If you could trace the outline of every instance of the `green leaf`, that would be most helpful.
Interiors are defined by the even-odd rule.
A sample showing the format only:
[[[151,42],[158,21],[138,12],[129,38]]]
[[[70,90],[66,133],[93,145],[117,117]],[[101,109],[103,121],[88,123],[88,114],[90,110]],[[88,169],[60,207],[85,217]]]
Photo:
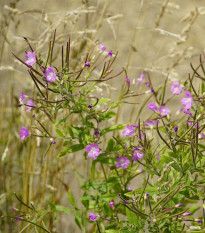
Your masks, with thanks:
[[[96,161],[92,161],[91,170],[91,180],[94,180],[95,178],[95,171]]]
[[[205,91],[205,85],[204,81],[202,81],[201,90],[202,95]]]
[[[138,221],[139,221],[139,217],[132,211],[127,208],[126,209],[126,213],[129,223],[136,225],[137,225]]]
[[[110,119],[114,117],[116,114],[115,112],[111,111],[107,112],[106,112],[99,115],[99,122],[105,121]]]
[[[58,158],[70,153],[76,152],[81,150],[84,149],[84,145],[82,144],[76,144],[74,145],[73,145],[70,147],[66,149],[65,149],[59,153],[57,157],[58,157]]]
[[[71,205],[75,208],[77,208],[76,202],[74,197],[73,194],[72,195],[70,188],[68,191],[68,199]]]
[[[107,98],[101,98],[98,102],[98,104],[106,103],[107,102],[111,101],[111,99]]]
[[[106,230],[105,233],[117,233],[120,232],[113,229],[108,229],[110,230]]]
[[[58,121],[55,123],[55,127],[56,127],[61,124],[65,122],[68,118],[70,115],[71,114],[68,115],[62,119]]]
[[[48,201],[47,202],[50,206],[53,212],[56,212],[56,207],[52,202]]]
[[[58,212],[63,212],[69,214],[70,213],[70,209],[67,207],[66,207],[59,205],[55,205],[57,213]]]
[[[113,150],[113,149],[115,145],[115,141],[111,138],[110,140],[109,138],[109,142],[108,140],[106,151],[108,151],[108,152]]]
[[[190,214],[193,214],[202,207],[198,206],[193,206],[191,207],[190,207],[188,211],[192,213]]]
[[[80,225],[82,225],[82,221],[81,216],[77,213],[74,214],[75,218],[75,221],[79,228],[82,230],[82,226]]]
[[[101,131],[103,135],[104,134],[105,134],[109,132],[117,130],[121,130],[125,128],[124,127],[127,125],[125,124],[121,124],[119,125],[114,125],[110,127],[106,128]]]
[[[113,199],[117,197],[117,194],[103,194],[105,195],[101,195],[100,198],[101,202],[102,200],[106,202],[112,201]]]
[[[72,128],[68,126],[67,127],[67,128],[71,137],[74,138],[74,134]]]
[[[61,130],[57,129],[56,128],[56,133],[61,137],[65,137],[65,135]]]

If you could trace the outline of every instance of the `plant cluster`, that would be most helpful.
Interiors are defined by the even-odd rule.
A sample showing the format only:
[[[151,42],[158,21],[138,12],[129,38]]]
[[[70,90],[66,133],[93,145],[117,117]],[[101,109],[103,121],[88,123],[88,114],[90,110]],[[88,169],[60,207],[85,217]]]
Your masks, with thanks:
[[[49,141],[49,147],[42,156],[46,157],[47,152],[62,141],[64,149],[58,153],[58,159],[71,153],[75,153],[87,160],[92,160],[89,179],[84,179],[81,189],[83,194],[80,200],[75,200],[72,190],[68,190],[68,199],[72,207],[68,208],[49,202],[50,210],[46,211],[38,210],[34,203],[30,206],[15,195],[20,203],[28,208],[28,213],[15,208],[16,216],[9,216],[19,221],[25,221],[46,232],[52,232],[46,226],[42,219],[47,214],[73,211],[76,223],[82,232],[130,233],[139,232],[204,232],[204,222],[205,218],[204,205],[205,160],[204,131],[205,125],[204,116],[205,72],[203,56],[200,56],[200,64],[195,68],[191,65],[193,72],[184,82],[175,81],[169,88],[169,76],[159,88],[155,86],[148,72],[142,72],[138,78],[131,79],[124,68],[116,74],[113,67],[118,55],[97,41],[89,53],[79,59],[78,67],[72,69],[70,38],[67,43],[66,50],[62,45],[61,67],[53,63],[53,55],[55,40],[55,32],[54,37],[50,44],[46,60],[42,58],[40,53],[35,52],[28,40],[24,38],[29,48],[25,55],[26,59],[15,57],[28,68],[28,72],[36,87],[37,93],[35,97],[22,92],[19,99],[19,108],[24,108],[28,114],[32,114],[35,125],[22,125],[20,129],[20,139],[24,140],[29,137],[40,137],[45,140]],[[122,83],[122,88],[116,101],[100,95],[97,90],[97,86],[114,79]],[[112,119],[118,117],[118,109],[125,104],[135,104],[139,110],[135,122],[113,123]],[[40,120],[45,118],[56,131],[52,134]],[[137,102],[130,102],[129,99],[137,97],[143,103],[139,107]],[[66,123],[73,115],[76,120],[71,124]],[[178,111],[173,110],[173,101],[177,105]],[[145,91],[138,92],[140,85]],[[146,111],[143,116],[142,111]],[[31,216],[34,220],[30,221]]]

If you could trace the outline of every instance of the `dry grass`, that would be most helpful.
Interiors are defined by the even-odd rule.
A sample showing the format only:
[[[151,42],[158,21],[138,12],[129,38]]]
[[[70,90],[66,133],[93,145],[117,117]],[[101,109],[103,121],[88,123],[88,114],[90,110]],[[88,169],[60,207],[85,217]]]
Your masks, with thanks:
[[[24,202],[37,204],[37,208],[43,208],[48,200],[54,203],[63,203],[68,206],[65,194],[69,188],[73,189],[78,200],[80,196],[79,183],[72,169],[73,165],[78,166],[79,173],[88,175],[89,164],[83,161],[77,156],[71,156],[60,159],[55,158],[57,153],[62,147],[60,142],[48,152],[45,161],[42,157],[49,143],[32,137],[25,143],[20,142],[18,138],[20,124],[31,125],[33,120],[17,108],[19,95],[22,90],[34,96],[35,91],[24,67],[13,59],[10,52],[14,52],[22,58],[24,51],[27,47],[22,37],[27,36],[37,52],[40,51],[42,56],[46,57],[46,52],[54,29],[57,29],[56,46],[54,54],[56,58],[55,65],[59,65],[58,55],[61,49],[61,45],[66,43],[68,36],[71,35],[72,59],[72,67],[78,66],[79,55],[86,53],[95,40],[99,40],[109,48],[115,51],[120,51],[116,68],[126,67],[130,79],[137,78],[141,72],[148,71],[155,85],[162,83],[169,72],[169,81],[185,79],[190,70],[188,65],[190,61],[195,62],[195,58],[204,50],[205,4],[203,0],[172,1],[168,0],[161,1],[135,0],[119,0],[111,1],[107,0],[61,1],[54,1],[38,0],[34,1],[20,0],[1,0],[0,5],[0,20],[1,24],[0,41],[0,75],[1,83],[0,136],[0,149],[2,154],[0,164],[0,214],[7,214],[12,213],[11,209],[17,202],[12,192],[18,193]],[[51,217],[47,219],[47,224],[54,232],[79,232],[73,222],[73,217],[69,214],[69,219],[62,216],[58,218],[58,222],[54,222]],[[133,122],[136,118],[137,106],[124,105],[119,110],[116,121],[125,121]],[[22,223],[18,224],[7,219],[0,219],[0,230],[4,233],[20,232],[26,225]],[[121,88],[121,82],[111,82],[110,85],[118,90],[107,93],[113,99]],[[131,113],[127,120],[127,111]],[[137,98],[131,102],[139,102]],[[31,232],[28,227],[26,232]],[[104,90],[109,87],[102,87]],[[69,230],[65,231],[66,226]]]

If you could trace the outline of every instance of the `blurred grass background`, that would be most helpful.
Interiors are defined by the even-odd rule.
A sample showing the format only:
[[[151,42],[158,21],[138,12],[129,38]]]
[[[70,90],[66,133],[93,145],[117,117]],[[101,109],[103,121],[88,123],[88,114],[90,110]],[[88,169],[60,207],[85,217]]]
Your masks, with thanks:
[[[49,143],[35,138],[30,138],[25,142],[20,141],[18,135],[21,125],[31,125],[33,120],[30,116],[26,115],[21,109],[17,108],[19,95],[23,91],[35,96],[35,89],[26,69],[12,57],[12,52],[24,59],[24,51],[29,49],[22,36],[27,37],[37,52],[38,50],[44,58],[55,28],[57,31],[55,52],[56,58],[55,63],[56,67],[61,63],[57,56],[60,55],[61,45],[65,45],[69,35],[71,36],[72,61],[73,68],[78,65],[80,56],[88,52],[94,41],[98,40],[106,46],[108,50],[119,51],[118,58],[115,66],[116,70],[125,67],[131,80],[138,77],[144,71],[148,71],[153,82],[157,85],[163,83],[168,73],[170,82],[174,80],[184,80],[191,71],[189,63],[198,63],[199,55],[204,53],[205,4],[204,0],[188,0],[184,1],[162,0],[75,0],[63,0],[59,1],[51,0],[38,0],[34,1],[22,0],[0,0],[0,79],[1,83],[0,102],[0,151],[1,155],[0,168],[0,215],[14,214],[11,207],[19,205],[13,193],[16,192],[26,204],[32,202],[40,209],[45,207],[48,200],[56,204],[62,204],[69,206],[67,199],[67,189],[72,189],[76,198],[80,199],[79,182],[75,176],[75,168],[78,167],[78,172],[82,175],[89,175],[89,161],[83,161],[79,156],[71,155],[57,160],[56,155],[62,149],[61,141],[52,147],[44,162],[43,155]],[[54,222],[52,216],[48,217],[46,225],[54,232],[81,232],[74,223],[74,216],[70,215],[58,215],[58,221]],[[3,218],[0,222],[0,232],[7,233],[20,232],[26,224]],[[119,121],[134,122],[138,106],[131,106],[124,105],[120,110]],[[114,99],[121,89],[122,82],[118,80],[110,83],[109,91],[103,93]],[[130,114],[128,120],[127,110]],[[109,87],[101,87],[105,90]],[[134,101],[138,102],[137,97]]]

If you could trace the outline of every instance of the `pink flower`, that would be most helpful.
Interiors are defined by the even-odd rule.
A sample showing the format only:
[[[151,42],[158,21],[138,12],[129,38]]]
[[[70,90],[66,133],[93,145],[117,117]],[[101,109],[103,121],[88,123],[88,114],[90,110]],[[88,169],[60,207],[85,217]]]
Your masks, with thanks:
[[[155,102],[152,102],[148,104],[148,108],[153,111],[158,111],[158,108]]]
[[[50,138],[50,140],[52,144],[56,144],[56,141],[52,138]]]
[[[145,125],[150,127],[152,130],[156,124],[157,124],[158,120],[153,121],[149,120],[146,120],[146,121]]]
[[[20,132],[20,139],[23,140],[27,138],[30,134],[29,130],[25,127],[21,127]]]
[[[119,157],[117,158],[118,162],[115,163],[115,165],[117,168],[121,167],[122,169],[126,169],[129,165],[130,164],[130,160],[126,157]]]
[[[137,85],[141,84],[144,80],[145,78],[145,74],[141,74],[140,77],[140,78],[136,79],[139,81],[135,84]]]
[[[25,55],[25,56],[27,59],[26,63],[25,61],[26,64],[31,66],[36,63],[36,56],[35,52],[27,52]]]
[[[95,136],[99,136],[100,134],[99,130],[95,130],[94,134]]]
[[[46,78],[47,81],[51,83],[55,81],[56,79],[56,75],[54,71],[54,68],[52,67],[47,67],[49,68],[45,69],[44,74]]]
[[[177,132],[178,130],[178,126],[174,126],[174,131]]]
[[[90,213],[89,216],[89,221],[96,221],[98,217],[96,214],[92,213]]]
[[[21,217],[17,216],[16,219],[16,221],[21,221]]]
[[[27,105],[29,106],[25,106],[28,108],[27,112],[31,112],[31,110],[34,105],[34,103],[32,99],[29,99],[26,104]]]
[[[177,204],[173,207],[177,208],[182,206],[183,204],[184,203],[179,203]]]
[[[84,67],[90,67],[91,63],[92,62],[87,61],[89,62],[85,62]]]
[[[26,97],[24,93],[25,92],[21,92],[19,100],[19,101],[22,105],[23,102]]]
[[[101,44],[100,43],[100,48],[102,52],[106,50],[106,46],[105,46]]]
[[[146,82],[146,86],[149,87],[150,87],[150,82]]]
[[[137,161],[135,160],[140,160],[144,157],[144,153],[138,150],[140,149],[136,148],[131,152],[133,153],[132,160]]]
[[[128,185],[127,190],[131,191],[133,189],[131,188],[133,187],[129,186]]]
[[[109,205],[112,209],[114,206],[114,202],[113,201],[109,203]]]
[[[186,109],[185,108],[184,113],[190,115],[191,117],[192,113],[188,110],[190,109]]]
[[[126,82],[129,86],[130,84],[130,80],[127,76],[126,78]]]
[[[108,57],[110,57],[111,58],[113,54],[112,50],[111,50],[109,51],[108,52]]]
[[[188,125],[191,126],[193,125],[193,122],[188,122]],[[197,128],[197,123],[196,123],[193,128]]]
[[[131,126],[125,126],[124,131],[122,133],[123,136],[131,136],[135,134],[135,128],[132,124]]]
[[[160,161],[160,155],[162,154],[158,153],[156,156],[157,163],[158,162]]]
[[[185,105],[185,108],[186,110],[191,108],[192,107],[193,99],[193,98],[190,92],[189,91],[185,91],[185,98],[183,98],[181,99],[181,103],[184,107]]]
[[[182,90],[182,87],[180,86],[178,80],[177,82],[173,82],[172,86],[170,90],[171,91],[173,95],[177,95],[181,94]]]
[[[164,106],[160,106],[159,109],[160,115],[162,116],[166,116],[170,113],[170,109],[168,107]]]
[[[191,215],[191,213],[189,212],[185,212],[185,213],[181,215],[186,216]]]
[[[96,143],[91,143],[91,144],[86,146],[85,150],[88,154],[88,158],[89,157],[95,160],[101,153],[104,153],[101,151],[100,150],[98,147],[98,144]]]
[[[205,138],[205,134],[201,132],[200,134],[199,132],[199,139],[204,138]]]

